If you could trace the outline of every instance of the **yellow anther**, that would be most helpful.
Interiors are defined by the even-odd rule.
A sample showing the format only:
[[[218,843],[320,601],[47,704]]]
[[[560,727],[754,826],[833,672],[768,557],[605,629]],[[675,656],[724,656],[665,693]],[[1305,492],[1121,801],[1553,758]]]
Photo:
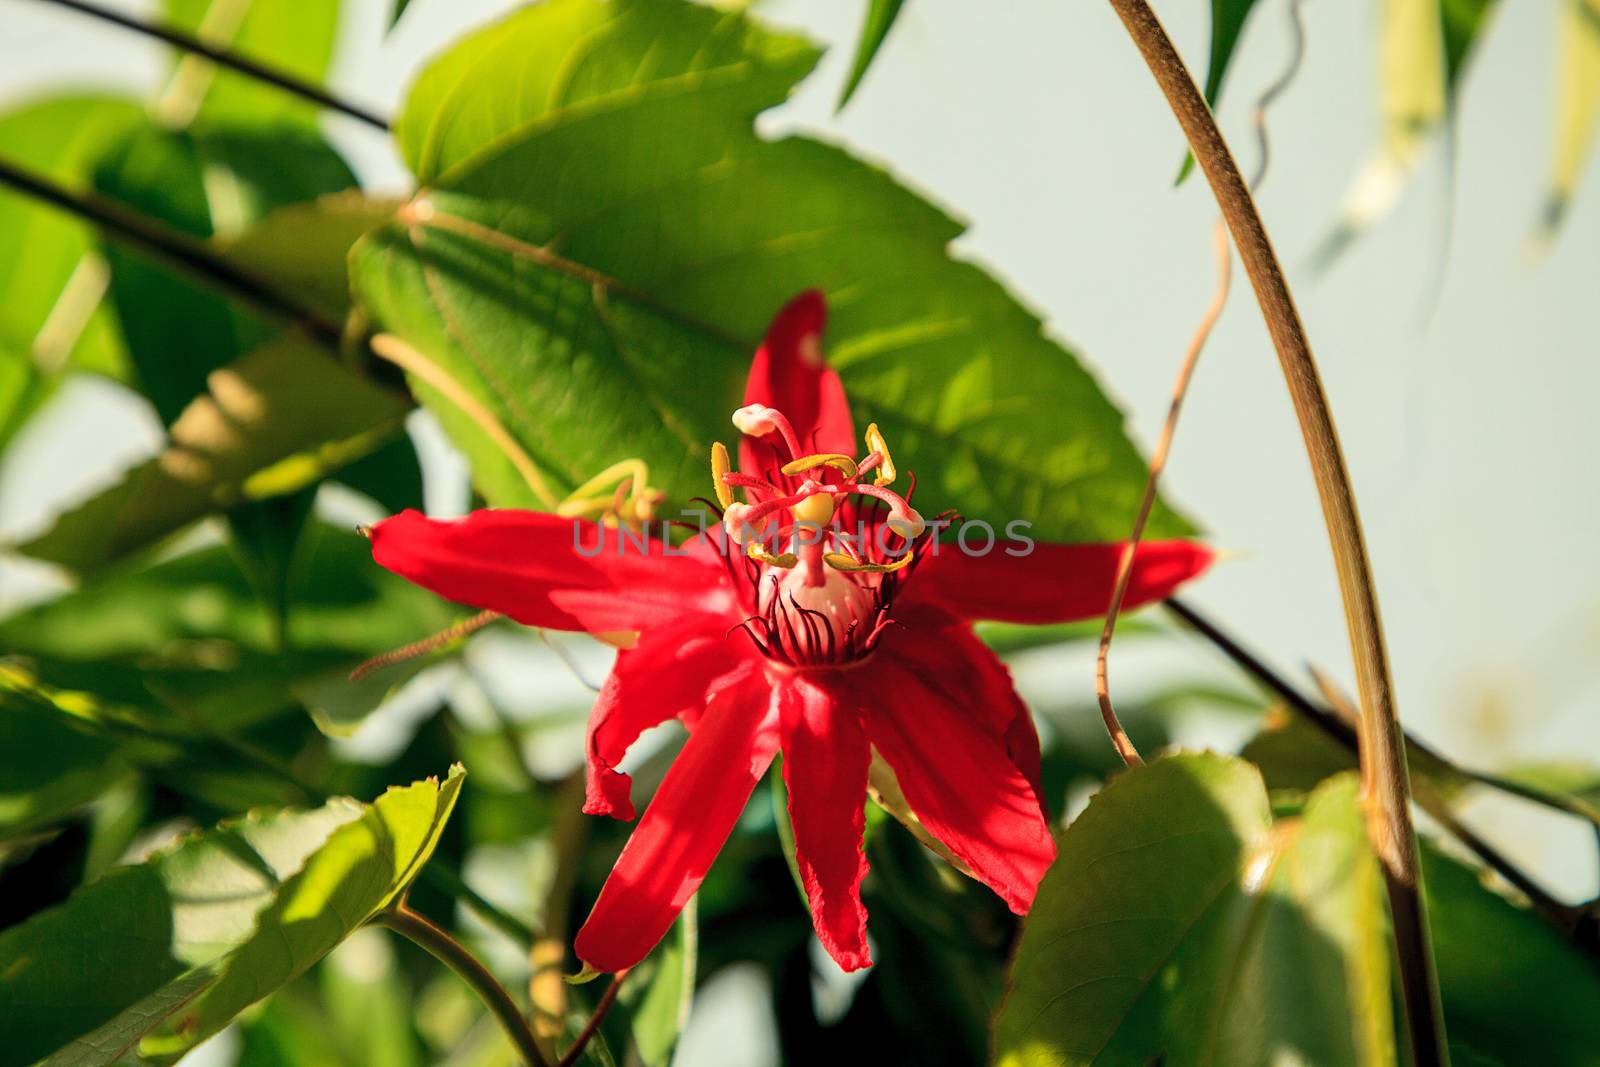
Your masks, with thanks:
[[[893,562],[886,564],[860,561],[841,553],[824,553],[824,561],[834,569],[845,572],[888,573],[900,570],[909,564],[914,557],[913,553],[908,551]]]
[[[725,510],[734,500],[732,489],[726,484],[725,477],[731,470],[729,453],[724,445],[719,441],[713,443],[711,450],[711,466],[716,496],[719,504]]]
[[[655,507],[665,496],[648,486],[649,468],[643,460],[635,458],[618,462],[586,481],[556,505],[555,513],[562,517],[596,517],[608,526],[624,525],[637,530],[653,516]]]
[[[781,468],[784,475],[796,475],[823,465],[840,470],[847,479],[853,480],[857,474],[857,465],[848,455],[833,453],[835,454],[815,454],[795,459]]]
[[[746,546],[746,553],[752,559],[760,563],[786,569],[795,567],[798,563],[798,556],[793,553],[772,554],[759,542],[752,542]]]
[[[876,423],[871,423],[864,434],[869,451],[878,453],[882,458],[873,483],[880,486],[891,484],[897,477],[896,469],[886,442]]]
[[[820,527],[824,526],[832,519],[835,508],[833,494],[826,492],[818,492],[802,500],[790,509],[791,513],[798,522]]]

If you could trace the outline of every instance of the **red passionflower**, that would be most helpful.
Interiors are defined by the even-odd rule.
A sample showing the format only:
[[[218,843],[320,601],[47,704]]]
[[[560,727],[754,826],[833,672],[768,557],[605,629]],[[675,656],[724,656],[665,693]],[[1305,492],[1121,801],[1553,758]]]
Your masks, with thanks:
[[[938,544],[934,529],[891,486],[899,475],[877,426],[867,429],[868,455],[856,461],[856,436],[844,388],[818,348],[826,312],[821,294],[808,291],[781,310],[756,354],[736,424],[743,433],[740,471],[730,471],[726,449],[714,446],[713,467],[724,527],[676,546],[578,520],[518,510],[481,510],[459,521],[435,521],[409,510],[370,531],[377,563],[454,601],[503,613],[525,625],[637,638],[620,653],[593,710],[589,728],[586,812],[633,819],[629,777],[615,769],[641,732],[675,717],[690,735],[625,847],[576,941],[577,956],[595,970],[616,971],[638,963],[658,941],[701,882],[774,755],[781,751],[798,863],[820,941],[846,971],[871,964],[860,887],[868,866],[861,847],[870,767],[880,755],[921,826],[1019,914],[1026,912],[1055,850],[1041,795],[1038,737],[1004,665],[972,632],[973,620],[1045,623],[1101,616],[1109,604],[1119,544],[1001,544],[981,555]],[[1157,600],[1206,568],[1213,554],[1201,544],[1177,540],[1140,546],[1127,604]]]

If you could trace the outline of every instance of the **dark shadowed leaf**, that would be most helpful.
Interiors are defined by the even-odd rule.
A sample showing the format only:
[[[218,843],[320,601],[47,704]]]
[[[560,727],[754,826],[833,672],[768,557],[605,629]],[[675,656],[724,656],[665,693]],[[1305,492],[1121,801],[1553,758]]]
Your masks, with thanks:
[[[1208,754],[1168,756],[1115,778],[1060,838],[1060,857],[1041,886],[1013,965],[1011,990],[996,1023],[997,1062],[1007,1065],[1227,1064],[1243,1067],[1281,1063],[1394,1064],[1388,957],[1379,870],[1365,842],[1353,775],[1332,780],[1316,790],[1302,817],[1273,823],[1259,773],[1243,761]]]
[[[997,524],[1026,517],[1036,538],[1080,540],[1124,535],[1143,485],[1145,467],[1123,432],[1123,420],[1078,362],[990,275],[946,253],[962,227],[885,174],[832,146],[797,137],[765,142],[751,128],[755,114],[783,99],[817,57],[805,42],[761,30],[741,16],[678,3],[613,4],[559,0],[526,9],[459,45],[421,75],[396,128],[403,151],[429,189],[401,220],[362,239],[351,260],[358,292],[385,329],[401,337],[508,431],[548,485],[532,490],[476,416],[420,378],[412,386],[472,460],[476,484],[492,504],[544,504],[621,459],[640,456],[675,504],[706,493],[705,457],[711,440],[728,438],[749,358],[772,313],[798,290],[820,286],[833,305],[825,346],[851,393],[859,424],[876,421],[918,481],[918,504]],[[1167,535],[1188,529],[1172,512],[1159,509],[1154,527]]]
[[[10,684],[0,684],[0,842],[34,831],[70,813],[124,782],[128,769],[113,744],[89,731],[76,729],[69,718],[39,707]],[[0,664],[0,674],[14,674],[16,668]]]
[[[837,107],[841,110],[847,105],[885,40],[904,4],[904,0],[866,0],[863,24],[850,71],[841,92]]]
[[[1592,961],[1580,956],[1563,937],[1525,907],[1516,905],[1484,886],[1480,874],[1423,843],[1423,874],[1437,969],[1450,1040],[1479,1058],[1458,1058],[1458,1062],[1494,1062],[1504,1064],[1537,1064],[1541,1067],[1590,1067],[1600,1061],[1600,976]]]

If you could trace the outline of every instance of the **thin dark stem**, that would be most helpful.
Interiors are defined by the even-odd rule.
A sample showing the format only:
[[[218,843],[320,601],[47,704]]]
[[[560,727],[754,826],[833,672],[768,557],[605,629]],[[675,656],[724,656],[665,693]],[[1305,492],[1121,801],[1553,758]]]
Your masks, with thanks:
[[[318,87],[223,49],[215,47],[184,31],[172,27],[148,23],[84,0],[45,0],[45,1],[162,41],[183,51],[201,56],[215,63],[328,109],[348,116],[378,129],[388,131],[388,124],[384,119],[370,112],[341,100]]]
[[[374,922],[393,930],[420,946],[453,971],[470,986],[500,1023],[506,1034],[529,1067],[549,1067],[549,1063],[538,1047],[519,1008],[505,989],[484,965],[448,933],[405,905],[401,904],[376,916]]]
[[[601,997],[585,1026],[575,1039],[573,1044],[559,1060],[556,1067],[570,1067],[577,1062],[583,1051],[598,1030],[605,1016],[613,1005],[629,971],[625,970],[616,973],[608,987]]]
[[[0,183],[101,228],[109,235],[154,254],[186,272],[221,285],[268,315],[294,323],[322,342],[337,349],[340,339],[340,328],[293,302],[267,283],[232,264],[199,241],[161,225],[106,198],[92,193],[75,193],[48,179],[0,158]]]
[[[1358,750],[1357,730],[1349,718],[1310,698],[1208,618],[1177,597],[1165,600],[1166,607],[1291,709],[1355,756]],[[1573,933],[1581,910],[1555,899],[1530,876],[1459,820],[1438,790],[1418,786],[1415,799],[1424,810],[1490,868],[1525,895],[1536,912],[1586,953],[1593,954],[1593,947]],[[1493,777],[1459,767],[1407,733],[1406,745],[1424,758],[1465,779],[1493,786]],[[1570,810],[1561,804],[1552,805],[1560,810]]]
[[[1419,852],[1410,810],[1410,785],[1374,580],[1351,482],[1311,348],[1282,269],[1245,181],[1192,77],[1147,0],[1109,0],[1164,95],[1212,189],[1254,289],[1276,351],[1299,422],[1321,502],[1341,592],[1360,694],[1359,757],[1368,837],[1385,873],[1401,989],[1412,1062],[1421,1067],[1450,1062],[1438,985],[1422,897]]]

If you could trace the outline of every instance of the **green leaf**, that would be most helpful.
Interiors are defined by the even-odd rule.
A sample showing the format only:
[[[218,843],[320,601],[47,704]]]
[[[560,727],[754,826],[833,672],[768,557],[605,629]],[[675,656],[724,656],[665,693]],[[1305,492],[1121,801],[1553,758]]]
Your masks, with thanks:
[[[106,264],[94,250],[93,231],[74,219],[23,194],[0,188],[0,335],[0,450],[52,393],[60,374],[73,368],[120,376],[126,357],[102,300],[106,285]],[[0,115],[0,138],[9,159],[72,190],[82,191],[99,156],[142,119],[141,110],[131,101],[108,96],[72,95],[44,99]]]
[[[21,552],[85,573],[105,568],[209,515],[243,504],[297,492],[351,461],[368,454],[399,433],[409,405],[404,398],[357,375],[317,349],[288,338],[265,344],[244,358],[208,376],[208,394],[191,402],[171,428],[167,448],[157,457],[133,469],[118,484],[59,517],[51,530],[21,546]]]
[[[463,772],[457,766],[442,783],[432,779],[389,791],[369,806],[342,797],[313,812],[262,812],[218,827],[136,866],[118,868],[61,904],[0,935],[0,1044],[22,1064],[47,1056],[50,1067],[90,1067],[117,1062],[138,1044],[144,1056],[172,1056],[220,1028],[229,1018],[306,969],[400,894],[431,854],[461,786]]]
[[[1225,77],[1247,19],[1257,0],[1211,0],[1211,37],[1204,94],[1208,103],[1214,108],[1220,99]]]
[[[1026,924],[996,1029],[997,1060],[1001,1065],[1163,1064],[1394,1063],[1388,956],[1379,869],[1366,844],[1353,775],[1320,786],[1301,818],[1272,823],[1263,784],[1255,769],[1240,760],[1200,753],[1167,757],[1115,778],[1061,837],[1059,859],[1047,875]]]
[[[303,82],[320,85],[328,70],[339,28],[341,5],[337,0],[307,4],[301,0],[166,0],[167,18],[174,26],[195,34],[203,40]],[[179,128],[197,120],[203,124],[239,124],[269,126],[289,121],[310,125],[317,120],[318,106],[248,76],[216,67],[202,57],[184,54],[177,56],[173,74],[158,104],[158,113],[166,125]]]
[[[389,29],[392,31],[402,17],[409,6],[411,0],[395,0],[393,10],[389,22]]]
[[[1593,146],[1596,128],[1600,123],[1600,0],[1566,0],[1561,18],[1558,96],[1555,137],[1549,185],[1540,226],[1539,240],[1549,242],[1560,225],[1583,174]]]
[[[188,236],[202,238],[235,236],[275,207],[308,201],[355,184],[343,160],[312,131],[231,129],[181,134],[146,126],[138,130],[103,160],[94,177],[97,191]],[[111,293],[140,384],[164,422],[171,423],[206,386],[206,376],[269,339],[278,329],[231,300],[227,290],[200,282],[138,252],[113,245],[106,253],[112,269]]]
[[[879,50],[902,9],[904,0],[867,0],[862,29],[850,71],[837,103],[837,110],[841,110],[847,105]]]
[[[37,830],[75,811],[124,782],[127,770],[114,745],[103,738],[74,727],[67,718],[40,708],[9,685],[0,688],[0,842]],[[0,665],[0,674],[14,669]]]
[[[250,939],[257,915],[272,901],[279,888],[339,827],[359,817],[361,806],[339,799],[316,811],[259,813],[191,838],[139,865],[114,869],[98,882],[78,890],[68,901],[0,934],[0,958],[8,963],[0,973],[0,1044],[14,1063],[31,1063],[47,1055],[57,1065],[110,1063],[192,995],[214,981],[227,954]]]
[[[1483,886],[1480,874],[1422,842],[1424,887],[1447,1030],[1454,1052],[1459,1044],[1482,1060],[1485,1056],[1504,1064],[1538,1064],[1542,1067],[1593,1067],[1600,1049],[1600,973],[1556,931],[1525,907],[1514,904]]]
[[[694,998],[698,952],[697,924],[689,918],[698,906],[692,898],[684,913],[675,924],[674,932],[642,964],[635,979],[637,993],[624,986],[623,1003],[629,1012],[630,1051],[625,1061],[647,1067],[667,1067],[690,1012]]]
[[[396,201],[370,199],[354,190],[329,194],[275,208],[240,233],[218,240],[218,250],[230,261],[257,277],[270,279],[277,290],[298,300],[303,306],[334,322],[343,321],[351,303],[347,261],[350,249],[363,234],[389,218],[397,206]]]
[[[751,354],[773,312],[797,291],[820,286],[833,307],[825,346],[851,394],[859,425],[877,421],[906,469],[917,471],[919,505],[997,524],[1026,518],[1035,537],[1072,541],[1124,536],[1143,486],[1146,469],[1096,382],[992,276],[946,253],[962,227],[884,174],[832,146],[797,137],[765,142],[751,128],[755,114],[783,99],[817,54],[796,39],[769,34],[741,16],[663,0],[628,4],[557,0],[525,9],[447,54],[421,75],[398,124],[401,147],[428,189],[397,223],[366,236],[351,256],[357,292],[385,329],[403,338],[507,431],[549,485],[534,491],[482,422],[433,385],[414,377],[413,387],[472,461],[475,483],[493,505],[544,504],[625,457],[649,461],[653,483],[679,504],[706,493],[709,443],[728,438]],[[1156,512],[1154,537],[1182,533],[1188,525],[1163,507]]]
[[[175,728],[193,727],[187,716],[227,735],[291,706],[299,697],[326,728],[344,731],[377,706],[398,681],[395,677],[379,677],[359,685],[347,681],[348,672],[359,662],[447,628],[461,617],[460,609],[371,564],[369,544],[354,533],[314,524],[303,538],[289,571],[288,655],[277,651],[271,621],[236,558],[221,546],[208,547],[132,571],[110,574],[59,600],[39,606],[0,623],[0,644],[13,654],[33,657],[42,681],[97,693],[110,700],[155,712],[172,705],[188,715],[160,715],[158,719]]]
[[[398,899],[432,854],[460,790],[465,772],[457,764],[442,784],[434,779],[387,792],[364,811],[361,818],[337,830],[277,892],[270,906],[260,915],[254,934],[229,958],[218,980],[189,1005],[183,1019],[144,1043],[144,1052],[159,1056],[181,1052],[219,1030],[238,1013],[301,974],[372,917]]]
[[[1384,0],[1379,34],[1380,140],[1376,154],[1358,173],[1346,195],[1338,222],[1313,257],[1319,267],[1326,267],[1364,231],[1389,213],[1434,135],[1444,126],[1454,107],[1460,81],[1473,48],[1487,24],[1496,0]]]

